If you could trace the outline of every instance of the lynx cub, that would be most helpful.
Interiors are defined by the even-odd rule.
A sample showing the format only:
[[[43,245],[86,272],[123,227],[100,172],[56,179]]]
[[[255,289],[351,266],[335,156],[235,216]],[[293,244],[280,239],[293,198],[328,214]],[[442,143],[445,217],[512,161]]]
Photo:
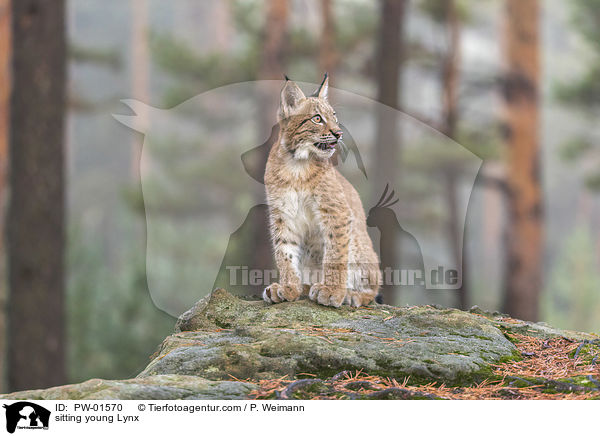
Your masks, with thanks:
[[[294,82],[287,80],[282,92],[278,116],[280,133],[270,152],[265,173],[265,182],[270,222],[270,230],[280,282],[266,286],[262,298],[269,303],[297,300],[304,292],[312,300],[324,305],[338,307],[345,303],[357,307],[371,303],[378,293],[380,276],[378,260],[367,232],[366,219],[359,196],[351,184],[338,172],[329,159],[333,154],[342,134],[334,110],[328,102],[328,80],[326,76],[316,93],[307,98]]]

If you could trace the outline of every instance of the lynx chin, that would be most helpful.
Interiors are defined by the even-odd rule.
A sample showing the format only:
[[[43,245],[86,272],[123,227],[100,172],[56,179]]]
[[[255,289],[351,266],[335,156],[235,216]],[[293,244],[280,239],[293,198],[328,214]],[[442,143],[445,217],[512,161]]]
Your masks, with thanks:
[[[323,305],[338,307],[345,303],[355,307],[371,303],[377,295],[380,281],[379,262],[367,232],[365,214],[358,194],[351,184],[340,174],[330,161],[342,136],[335,112],[328,101],[328,79],[326,74],[323,83],[313,95],[306,97],[294,82],[287,80],[283,89],[277,117],[280,129],[280,133],[270,152],[265,172],[266,193],[269,210],[270,231],[280,282],[271,284],[264,289],[263,299],[270,303],[296,300],[303,294]]]

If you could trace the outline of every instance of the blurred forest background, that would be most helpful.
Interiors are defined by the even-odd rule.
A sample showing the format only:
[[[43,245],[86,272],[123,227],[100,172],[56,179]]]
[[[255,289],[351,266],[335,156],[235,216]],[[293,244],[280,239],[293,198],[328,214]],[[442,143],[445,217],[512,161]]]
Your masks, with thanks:
[[[146,227],[139,166],[143,136],[119,124],[110,114],[126,112],[119,100],[131,97],[154,107],[169,108],[203,92],[232,83],[289,76],[298,81],[318,83],[327,70],[335,87],[365,96],[402,111],[473,151],[484,162],[472,193],[465,237],[462,290],[450,291],[432,302],[467,309],[473,305],[566,328],[600,333],[600,125],[596,122],[600,105],[600,0],[275,0],[56,0],[0,0],[0,223],[5,230],[0,238],[0,332],[0,392],[41,387],[93,378],[128,378],[138,373],[161,340],[172,331],[175,319],[153,305],[146,279]],[[216,147],[200,170],[222,178],[223,189],[233,193],[244,188],[248,175],[227,174],[229,158],[239,162],[240,155],[226,156]],[[373,158],[381,160],[382,173],[390,174],[399,158],[418,164],[374,137]],[[227,240],[239,222],[203,235],[206,251]],[[451,214],[447,224],[447,251],[456,254],[461,232]],[[447,207],[452,209],[460,171],[447,172]],[[251,191],[235,206],[245,210],[262,201],[259,192]],[[247,255],[270,256],[269,250],[248,240]],[[411,299],[399,292],[394,304],[424,304],[432,300]],[[367,208],[376,203],[386,179],[368,194]],[[273,125],[274,113],[256,111],[266,125]],[[211,221],[210,212],[202,211],[192,218]],[[402,257],[393,247],[386,258]],[[401,128],[396,141],[407,141]],[[165,254],[176,261],[178,253]]]

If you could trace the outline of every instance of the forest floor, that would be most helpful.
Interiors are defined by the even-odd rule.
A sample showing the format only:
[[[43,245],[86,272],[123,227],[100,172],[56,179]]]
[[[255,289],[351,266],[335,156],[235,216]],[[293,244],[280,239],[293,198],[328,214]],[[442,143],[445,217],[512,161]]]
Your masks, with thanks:
[[[250,393],[250,398],[257,399],[463,399],[467,400],[500,399],[530,400],[537,399],[600,399],[600,353],[596,345],[599,341],[586,340],[579,342],[563,337],[547,339],[519,334],[506,333],[507,337],[514,343],[521,355],[519,359],[493,365],[493,376],[481,382],[468,386],[447,386],[446,384],[433,382],[420,385],[410,385],[410,377],[399,380],[387,377],[371,376],[361,371],[344,371],[328,379],[318,379],[312,374],[303,374],[306,378],[290,381],[285,377],[269,380],[261,380],[257,382],[259,388]]]

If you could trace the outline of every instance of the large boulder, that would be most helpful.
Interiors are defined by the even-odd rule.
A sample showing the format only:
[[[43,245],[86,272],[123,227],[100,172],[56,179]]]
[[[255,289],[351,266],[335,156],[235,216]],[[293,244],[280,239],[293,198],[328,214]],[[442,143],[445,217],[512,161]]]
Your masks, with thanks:
[[[442,381],[453,384],[482,380],[489,375],[490,364],[515,357],[516,348],[491,321],[484,317],[454,309],[440,309],[429,306],[419,307],[397,307],[381,305],[355,309],[347,306],[337,309],[318,305],[308,300],[268,305],[262,301],[248,301],[234,296],[219,288],[180,317],[177,324],[177,332],[165,339],[156,357],[139,376],[143,377],[160,374],[175,374],[196,375],[212,380],[226,380],[232,378],[256,380],[286,376],[295,378],[304,373],[326,378],[344,370],[361,370],[369,374],[401,378],[410,376],[412,380]]]
[[[156,400],[195,399],[209,400],[220,399],[241,399],[246,397],[256,386],[252,384],[233,381],[209,381],[199,377],[178,375],[171,374],[117,381],[92,379],[82,383],[55,387],[47,389],[33,390],[18,392],[1,396],[0,398],[14,400],[20,399],[41,400],[59,400],[63,399],[86,400],[117,399],[124,400],[147,400],[152,399]]]
[[[376,399],[481,398],[598,398],[600,394],[600,338],[592,334],[560,330],[546,324],[520,321],[498,313],[490,313],[474,308],[469,312],[428,306],[400,307],[377,305],[355,309],[346,306],[338,309],[318,305],[307,300],[269,305],[262,301],[239,298],[221,289],[217,289],[180,317],[174,333],[165,339],[146,368],[135,379],[116,381],[94,379],[78,384],[7,394],[0,397],[6,399],[233,399],[256,398],[372,398]]]

